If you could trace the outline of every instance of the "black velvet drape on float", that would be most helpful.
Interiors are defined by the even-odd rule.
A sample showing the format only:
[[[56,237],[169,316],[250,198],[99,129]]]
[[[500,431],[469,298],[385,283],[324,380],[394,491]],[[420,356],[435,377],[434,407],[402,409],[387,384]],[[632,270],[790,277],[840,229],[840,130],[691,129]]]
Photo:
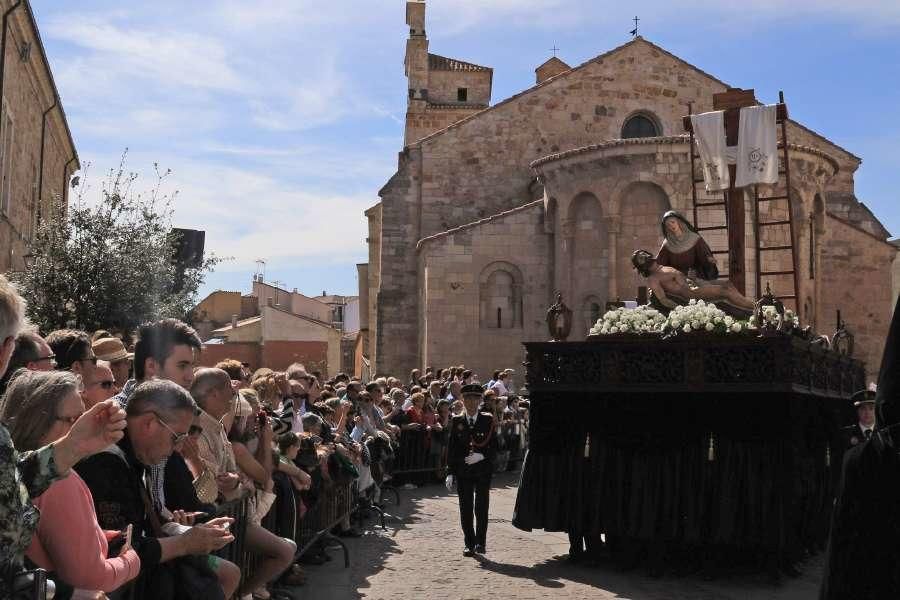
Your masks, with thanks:
[[[577,343],[527,344],[531,416],[529,449],[522,470],[513,524],[524,530],[571,531],[647,543],[664,543],[669,550],[730,547],[791,562],[800,558],[805,548],[825,546],[832,494],[842,450],[838,430],[853,413],[847,398],[863,378],[860,363],[834,357],[792,338],[719,340],[719,338],[670,340],[624,338]]]

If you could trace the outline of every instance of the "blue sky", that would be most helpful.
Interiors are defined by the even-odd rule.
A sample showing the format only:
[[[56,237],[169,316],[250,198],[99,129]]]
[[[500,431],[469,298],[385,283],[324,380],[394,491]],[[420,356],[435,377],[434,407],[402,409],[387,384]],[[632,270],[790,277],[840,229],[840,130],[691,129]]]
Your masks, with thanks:
[[[355,263],[367,261],[365,209],[377,202],[377,191],[394,171],[401,144],[406,93],[402,62],[407,32],[403,0],[245,0],[124,2],[108,0],[31,0],[79,153],[96,191],[103,172],[115,166],[124,148],[129,148],[128,167],[141,174],[145,190],[154,185],[153,162],[173,171],[164,186],[177,193],[175,225],[207,230],[207,249],[233,258],[210,275],[201,293],[219,289],[247,291],[256,258],[267,260],[267,277],[308,294],[357,292]],[[895,235],[900,233],[900,204],[896,186],[900,158],[900,1],[888,0],[746,0],[739,5],[710,0],[608,2],[595,0],[430,0],[425,22],[432,52],[494,67],[493,103],[531,86],[535,70],[558,45],[560,58],[574,66],[626,41],[637,13],[642,36],[734,86],[755,88],[759,99],[772,103],[783,88],[793,116],[864,159],[856,178],[857,194]]]

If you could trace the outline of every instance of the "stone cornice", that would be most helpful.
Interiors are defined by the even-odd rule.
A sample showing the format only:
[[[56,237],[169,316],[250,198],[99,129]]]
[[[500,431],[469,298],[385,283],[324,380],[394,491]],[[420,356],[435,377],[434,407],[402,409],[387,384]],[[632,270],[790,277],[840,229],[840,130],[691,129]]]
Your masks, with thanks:
[[[539,205],[543,205],[544,198],[530,202],[506,211],[492,215],[476,221],[461,225],[445,231],[425,237],[419,240],[416,245],[417,252],[420,251],[425,243],[441,238],[446,237],[477,226],[485,224],[492,221],[504,218],[509,215],[529,209]]]
[[[536,171],[548,164],[576,156],[595,152],[600,153],[609,149],[632,146],[667,145],[677,145],[689,143],[689,135],[680,135],[678,136],[665,136],[623,139],[616,139],[552,154],[538,159],[530,163],[530,167]],[[820,149],[799,144],[789,143],[788,147],[791,152],[799,152],[814,155],[828,162],[834,169],[834,174],[837,174],[840,168],[837,160],[829,154]],[[777,147],[782,148],[780,141]]]

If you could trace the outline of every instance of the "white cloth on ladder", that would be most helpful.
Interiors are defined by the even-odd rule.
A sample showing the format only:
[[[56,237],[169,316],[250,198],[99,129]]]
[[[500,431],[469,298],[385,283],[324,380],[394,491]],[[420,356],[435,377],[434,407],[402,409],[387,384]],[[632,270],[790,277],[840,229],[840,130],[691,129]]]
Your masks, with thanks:
[[[776,184],[778,180],[778,160],[776,127],[777,105],[772,105],[744,107],[740,109],[736,169],[735,187],[743,187],[754,184]]]
[[[690,116],[701,164],[706,190],[710,192],[728,189],[730,180],[727,164],[727,152],[724,125],[724,111],[713,111]]]

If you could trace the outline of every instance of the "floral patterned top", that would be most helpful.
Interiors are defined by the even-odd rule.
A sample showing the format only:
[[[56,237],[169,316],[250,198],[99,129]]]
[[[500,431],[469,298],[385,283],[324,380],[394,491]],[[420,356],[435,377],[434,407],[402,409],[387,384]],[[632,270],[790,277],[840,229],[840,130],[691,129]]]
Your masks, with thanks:
[[[0,424],[0,600],[10,596],[9,583],[12,577],[23,568],[23,560],[37,526],[40,514],[31,502],[31,498],[41,495],[59,476],[53,456],[52,444],[35,451],[18,454],[7,429]]]

